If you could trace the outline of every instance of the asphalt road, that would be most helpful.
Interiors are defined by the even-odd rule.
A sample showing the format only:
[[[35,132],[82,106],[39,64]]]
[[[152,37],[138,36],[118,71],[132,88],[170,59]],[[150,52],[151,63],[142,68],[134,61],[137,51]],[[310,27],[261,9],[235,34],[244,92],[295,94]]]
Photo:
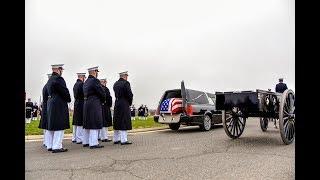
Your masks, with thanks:
[[[260,128],[258,119],[248,118],[245,131],[239,139],[233,140],[226,135],[222,126],[216,126],[213,130],[206,132],[202,132],[196,127],[183,127],[177,132],[169,130],[165,130],[154,132],[130,134],[128,138],[135,144],[125,146],[115,145],[111,142],[105,143],[101,143],[106,146],[101,149],[95,149],[83,148],[82,145],[72,144],[69,139],[64,141],[64,147],[69,149],[69,152],[53,154],[47,151],[41,147],[42,142],[26,142],[25,155],[25,173],[26,179],[57,179],[61,180],[66,179],[168,179],[275,179],[295,179],[295,143],[288,145],[284,145],[281,140],[280,134],[278,129],[274,129],[272,123],[269,124],[269,128],[267,132],[262,132]]]

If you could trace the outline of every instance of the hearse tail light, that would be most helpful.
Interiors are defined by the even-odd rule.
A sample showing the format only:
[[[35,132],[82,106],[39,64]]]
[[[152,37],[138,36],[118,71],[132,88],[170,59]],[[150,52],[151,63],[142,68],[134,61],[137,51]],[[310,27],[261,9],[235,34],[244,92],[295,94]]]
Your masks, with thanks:
[[[187,105],[186,112],[188,116],[191,116],[193,114],[193,110],[192,105]]]

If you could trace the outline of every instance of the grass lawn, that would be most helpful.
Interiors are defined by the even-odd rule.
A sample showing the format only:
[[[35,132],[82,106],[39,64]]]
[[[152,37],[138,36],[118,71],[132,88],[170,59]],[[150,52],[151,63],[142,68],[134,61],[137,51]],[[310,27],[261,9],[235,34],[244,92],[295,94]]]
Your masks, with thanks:
[[[156,127],[165,127],[166,125],[155,123],[153,119],[153,116],[150,116],[146,119],[148,120],[139,120],[136,116],[136,120],[133,120],[132,123],[133,129],[151,128]],[[38,128],[39,122],[41,121],[37,120],[35,120],[30,123],[31,124],[25,124],[25,135],[41,135],[43,134],[43,130]],[[70,129],[66,129],[65,131],[65,135],[66,134],[72,133],[72,118],[70,118]],[[113,128],[109,126],[109,130],[113,130]]]

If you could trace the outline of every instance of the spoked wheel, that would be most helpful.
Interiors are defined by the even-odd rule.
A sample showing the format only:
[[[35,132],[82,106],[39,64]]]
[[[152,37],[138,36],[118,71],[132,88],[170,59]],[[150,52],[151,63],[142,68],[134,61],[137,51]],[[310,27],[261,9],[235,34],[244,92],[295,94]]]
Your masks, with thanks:
[[[295,103],[294,105],[295,100],[295,96],[292,90],[288,89],[282,95],[280,103],[279,112],[279,124],[281,137],[284,143],[287,144],[287,145],[292,143],[295,137]]]
[[[226,113],[225,111],[222,111],[222,121],[224,129],[226,133],[230,138],[235,139],[239,137],[240,137],[243,132],[245,127],[246,119],[245,117],[238,116],[234,116],[230,113]]]
[[[269,119],[264,117],[261,117],[260,120],[260,126],[263,132],[267,131]]]

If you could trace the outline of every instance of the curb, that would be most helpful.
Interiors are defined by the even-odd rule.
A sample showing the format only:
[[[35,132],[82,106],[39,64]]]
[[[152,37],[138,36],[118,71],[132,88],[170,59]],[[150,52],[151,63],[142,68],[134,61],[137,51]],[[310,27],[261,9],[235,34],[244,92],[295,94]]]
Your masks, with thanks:
[[[150,128],[138,129],[130,130],[129,129],[128,134],[133,134],[143,132],[155,131],[169,129],[168,127],[159,127],[157,128]],[[25,140],[32,140],[43,139],[43,135],[27,135],[26,137],[25,135]],[[64,134],[64,140],[65,138],[69,139],[67,138],[72,138],[72,134]],[[108,131],[108,133],[113,134],[113,131]]]

